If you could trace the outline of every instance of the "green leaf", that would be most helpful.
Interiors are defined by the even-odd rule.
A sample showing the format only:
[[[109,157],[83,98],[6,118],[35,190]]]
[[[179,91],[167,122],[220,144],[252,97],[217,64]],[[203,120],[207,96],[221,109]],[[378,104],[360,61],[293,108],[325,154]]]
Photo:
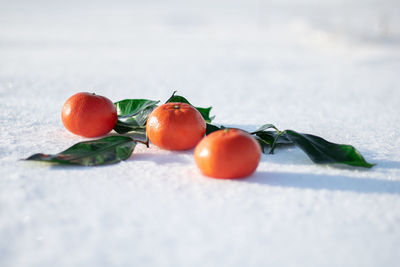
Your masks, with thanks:
[[[114,103],[117,111],[118,118],[117,123],[114,129],[117,133],[122,134],[129,133],[133,133],[145,135],[145,127],[148,117],[152,111],[156,108],[159,101],[156,101],[144,99],[127,99]]]
[[[213,132],[217,131],[221,129],[223,129],[223,127],[219,127],[215,125],[208,123],[206,123],[206,135],[208,135]]]
[[[291,130],[287,130],[282,133],[286,137],[307,154],[313,162],[320,164],[328,164],[337,163],[369,168],[373,167],[374,165],[367,162],[359,152],[351,145],[337,144],[329,142],[320,137],[308,134],[301,134]]]
[[[257,140],[261,148],[263,154],[264,152],[265,154],[265,147],[269,146],[271,145],[267,143],[267,142],[260,138],[256,136],[254,138]]]
[[[286,145],[293,144],[293,142],[288,139],[284,135],[280,135],[281,132],[273,131],[262,131],[264,132],[259,132],[255,133],[256,136],[263,140],[266,144],[271,145],[275,142],[278,144]]]
[[[192,106],[198,110],[201,114],[204,119],[207,123],[211,123],[211,122],[215,117],[216,116],[211,116],[210,118],[210,114],[212,107],[204,108],[200,107],[196,107],[191,104],[185,97],[177,95],[175,95],[176,91],[174,91],[172,95],[165,103],[174,102],[186,103]]]
[[[267,152],[265,150],[266,147],[271,147],[269,151],[270,154],[272,154],[274,149],[276,146],[289,145],[293,145],[293,142],[289,140],[284,136],[280,134],[282,132],[272,131],[261,131],[263,132],[258,132],[255,134],[255,138],[259,143],[261,145],[262,151],[263,153]]]
[[[249,134],[255,135],[256,140],[258,141],[261,146],[263,154],[264,152],[265,154],[265,148],[269,146],[271,146],[269,153],[272,154],[274,150],[277,145],[292,145],[293,143],[280,133],[283,133],[277,129],[273,124],[266,124],[264,125],[263,125],[255,131],[254,131]],[[274,131],[265,131],[271,128],[276,130]]]
[[[144,110],[150,107],[155,108],[156,106],[160,101],[149,100],[145,99],[124,99],[126,100],[122,100],[115,103],[114,104],[116,108],[118,117],[121,118],[125,118],[132,117],[138,114]]]
[[[279,130],[272,124],[264,124],[255,131],[253,132],[251,132],[251,134],[255,134],[265,132],[265,130],[272,128],[279,132]]]
[[[130,133],[135,134],[146,135],[146,127],[144,126],[137,126],[132,124],[126,123],[122,121],[118,120],[116,125],[114,128],[115,131],[120,134]]]
[[[215,116],[210,116],[211,111],[212,107],[204,108],[199,107],[195,107],[201,114],[205,121],[209,123],[213,121],[211,120],[214,120]]]
[[[117,163],[130,157],[136,145],[136,141],[129,137],[125,136],[110,136],[101,139],[77,143],[66,150],[57,154],[44,154],[40,153],[29,156],[26,160],[42,161],[46,162],[64,164],[70,164],[88,166],[93,166]]]
[[[366,162],[362,155],[352,146],[332,143],[325,140],[320,137],[308,134],[301,134],[291,130],[279,131],[273,124],[265,124],[252,133],[261,146],[263,152],[265,153],[265,148],[270,147],[269,153],[273,154],[274,150],[277,146],[288,145],[296,145],[306,153],[313,162],[321,164],[331,164],[336,163],[369,168],[375,165]],[[266,131],[271,128],[277,131]]]

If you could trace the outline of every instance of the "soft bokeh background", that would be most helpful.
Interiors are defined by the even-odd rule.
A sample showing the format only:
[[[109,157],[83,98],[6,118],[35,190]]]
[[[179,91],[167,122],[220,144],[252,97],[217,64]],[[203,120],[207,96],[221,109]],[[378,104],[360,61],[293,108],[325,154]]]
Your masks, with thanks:
[[[400,59],[400,3],[394,0],[264,1],[76,1],[0,1],[0,266],[315,266],[398,266],[400,241],[400,94],[399,81]],[[130,160],[116,165],[96,168],[60,167],[17,161],[36,152],[56,153],[84,139],[70,134],[63,128],[60,118],[61,106],[68,97],[79,91],[95,92],[116,101],[126,98],[144,98],[166,100],[175,89],[197,106],[212,106],[217,123],[236,126],[251,130],[265,123],[273,123],[281,129],[289,128],[322,136],[331,141],[354,144],[368,160],[379,165],[370,170],[316,166],[298,149],[281,149],[274,156],[264,155],[254,176],[238,181],[222,181],[204,178],[195,167],[191,151],[175,153],[138,146]]]

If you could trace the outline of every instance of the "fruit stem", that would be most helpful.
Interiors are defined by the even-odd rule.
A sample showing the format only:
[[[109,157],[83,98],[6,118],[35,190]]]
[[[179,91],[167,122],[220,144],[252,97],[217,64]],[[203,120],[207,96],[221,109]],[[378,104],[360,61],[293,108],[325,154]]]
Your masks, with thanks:
[[[149,148],[149,140],[147,139],[146,141],[136,140],[134,139],[135,142],[138,142],[143,144],[146,145],[147,148]]]

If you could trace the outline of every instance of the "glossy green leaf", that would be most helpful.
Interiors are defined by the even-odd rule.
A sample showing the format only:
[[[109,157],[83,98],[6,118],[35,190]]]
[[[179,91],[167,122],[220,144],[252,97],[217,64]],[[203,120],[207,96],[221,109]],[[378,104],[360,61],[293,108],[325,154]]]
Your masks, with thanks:
[[[154,109],[156,106],[160,101],[149,100],[145,99],[124,99],[126,100],[122,100],[115,103],[114,104],[116,108],[118,117],[121,118],[126,118],[134,116],[138,114],[144,110],[150,107]]]
[[[25,160],[30,160],[64,164],[70,164],[88,166],[93,166],[117,163],[130,157],[135,147],[136,143],[132,138],[125,136],[109,136],[101,139],[82,142],[76,144],[64,151],[57,154],[44,154],[40,153],[30,156]]]
[[[114,128],[115,131],[120,134],[130,133],[137,134],[146,135],[146,127],[144,126],[140,126],[123,122],[118,120],[116,125]]]
[[[201,114],[204,119],[207,123],[211,123],[211,121],[216,117],[214,116],[210,116],[210,114],[212,107],[204,108],[200,107],[196,107],[191,104],[185,97],[177,95],[175,95],[176,91],[174,91],[172,95],[166,102],[166,103],[173,102],[187,103],[187,104],[191,105],[197,109]]]
[[[123,134],[128,133],[145,134],[145,127],[148,117],[152,111],[156,108],[159,101],[156,101],[144,99],[126,99],[121,101],[114,103],[117,110],[118,120],[116,125],[113,129],[118,133]]]
[[[313,162],[320,164],[328,164],[336,163],[369,168],[373,167],[374,165],[367,162],[363,157],[353,146],[349,145],[331,143],[320,137],[308,134],[301,134],[291,130],[287,130],[282,134],[286,137],[307,154]]]

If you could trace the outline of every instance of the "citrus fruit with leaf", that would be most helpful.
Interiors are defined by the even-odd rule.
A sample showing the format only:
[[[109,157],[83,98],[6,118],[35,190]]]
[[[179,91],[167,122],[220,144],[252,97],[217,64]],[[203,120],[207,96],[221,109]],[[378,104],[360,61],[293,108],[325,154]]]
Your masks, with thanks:
[[[146,125],[146,132],[149,139],[153,144],[161,148],[169,150],[187,150],[195,147],[200,140],[204,137],[206,129],[206,123],[199,111],[192,106],[185,103],[171,102],[162,105],[153,110],[149,116]]]
[[[61,115],[63,123],[66,129],[75,134],[85,137],[95,137],[105,135],[113,129],[117,121],[117,113],[113,102],[106,97],[94,94],[94,93],[82,92],[75,94],[68,99],[63,106]]]
[[[254,172],[259,164],[261,153],[261,148],[257,141],[248,133],[238,129],[224,129],[213,132],[206,137],[196,146],[194,153],[196,165],[204,175],[216,178],[239,178],[248,176]]]

